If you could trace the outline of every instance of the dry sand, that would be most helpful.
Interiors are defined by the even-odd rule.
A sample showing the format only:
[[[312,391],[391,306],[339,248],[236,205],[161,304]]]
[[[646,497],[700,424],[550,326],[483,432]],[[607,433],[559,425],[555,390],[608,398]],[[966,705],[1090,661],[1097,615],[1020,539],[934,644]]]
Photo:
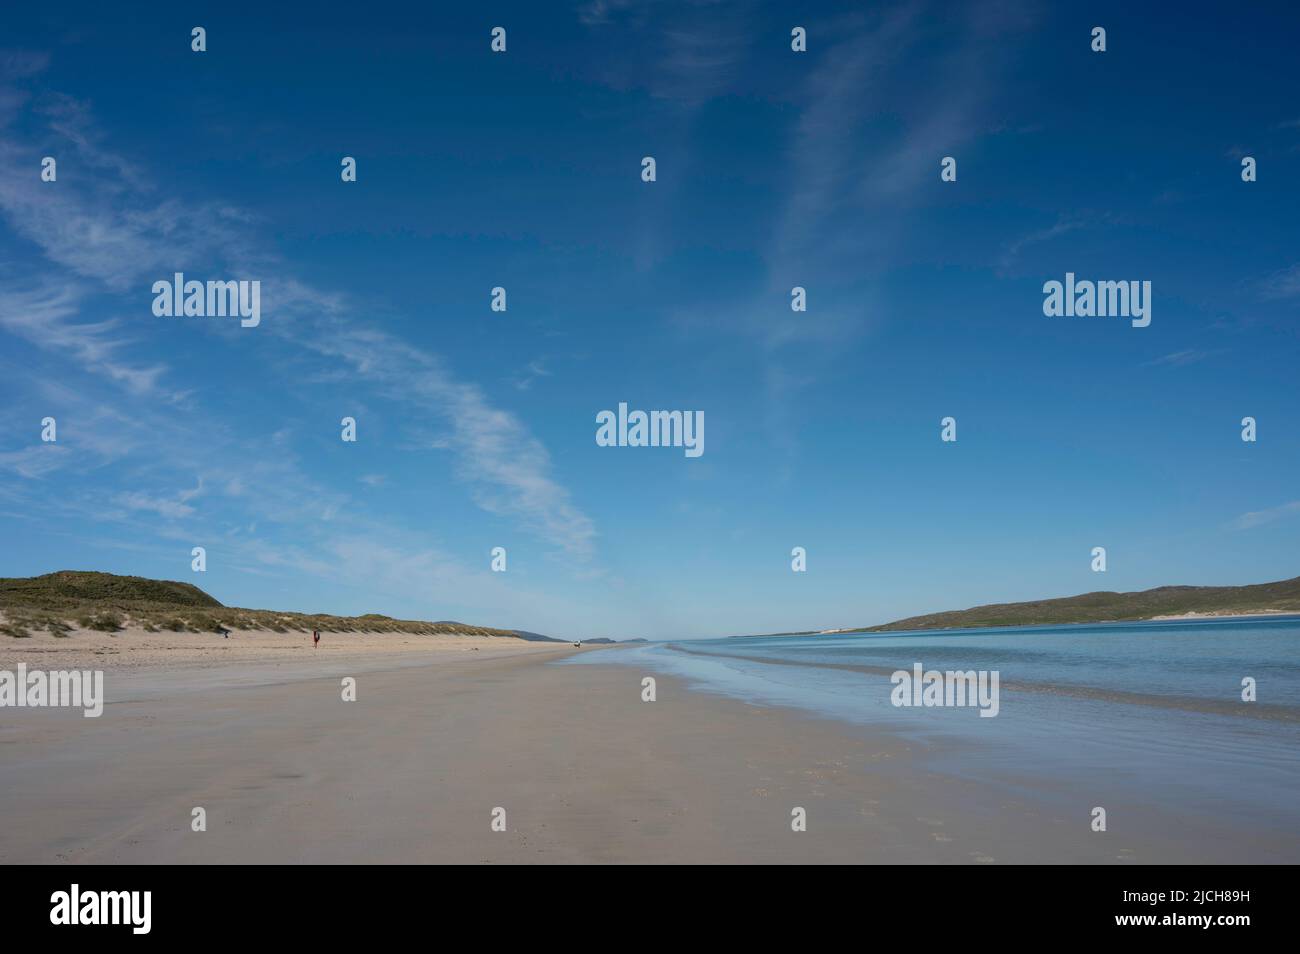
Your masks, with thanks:
[[[0,668],[10,668],[18,662],[46,669],[90,668],[112,670],[224,666],[250,662],[298,664],[308,659],[339,661],[355,658],[376,662],[391,661],[435,653],[515,653],[543,647],[569,644],[535,643],[513,638],[448,634],[422,635],[403,633],[322,633],[320,644],[314,646],[311,632],[231,631],[229,638],[213,633],[148,632],[138,627],[128,627],[115,634],[75,628],[68,635],[56,637],[41,630],[26,638],[0,637]]]
[[[551,665],[574,652],[618,653],[624,650],[462,637],[336,637],[322,651],[280,645],[268,633],[266,652],[284,656],[260,661],[251,641],[165,636],[133,650],[113,637],[63,641],[41,665],[71,667],[85,650],[93,661],[105,659],[107,705],[98,720],[68,709],[3,709],[0,717],[0,863],[173,863],[954,862],[1054,861],[1083,862],[1184,861],[1259,857],[1266,845],[1242,843],[1237,832],[1178,831],[1176,819],[1146,819],[1100,837],[1088,831],[1085,804],[1060,811],[1034,793],[1048,782],[1027,771],[1014,796],[930,771],[942,754],[919,743],[690,691],[680,682],[659,676],[657,702],[642,702],[639,669],[612,665]],[[0,669],[35,660],[46,647],[35,637],[4,647]],[[342,675],[357,678],[357,701],[341,701]],[[807,809],[807,832],[791,831],[791,809]],[[167,659],[150,665],[121,663],[137,651]],[[207,831],[191,831],[192,808],[207,812]],[[492,811],[505,808],[508,831],[491,830]]]

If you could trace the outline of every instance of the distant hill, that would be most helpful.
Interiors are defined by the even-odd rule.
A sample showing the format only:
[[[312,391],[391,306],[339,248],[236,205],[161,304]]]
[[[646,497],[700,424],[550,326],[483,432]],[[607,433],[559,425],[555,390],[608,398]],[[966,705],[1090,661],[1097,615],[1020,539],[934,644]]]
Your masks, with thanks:
[[[514,630],[513,633],[520,638],[531,641],[539,641],[560,643],[575,642],[579,640],[570,640],[547,636],[541,634],[525,631]],[[645,642],[645,639],[616,640],[608,637],[599,637],[580,640],[584,645],[589,644],[604,644]]]
[[[519,638],[530,641],[555,642],[567,642],[567,640],[551,637],[537,633],[525,631],[513,630],[512,633]]]
[[[1278,582],[1228,587],[1168,586],[1143,591],[1123,593],[1103,591],[1062,598],[1025,602],[982,605],[970,609],[944,612],[913,617],[851,631],[859,632],[1063,624],[1111,621],[1130,621],[1187,614],[1246,614],[1256,612],[1300,612],[1300,577]]]
[[[72,622],[83,627],[112,632],[134,624],[148,631],[215,632],[223,628],[239,630],[268,629],[273,631],[384,632],[431,633],[515,637],[515,631],[476,626],[453,621],[399,620],[373,613],[358,618],[227,607],[191,583],[158,580],[90,571],[61,571],[31,578],[0,578],[0,610],[5,615],[0,630],[12,636],[28,636],[30,630],[46,629],[58,635],[68,631]]]

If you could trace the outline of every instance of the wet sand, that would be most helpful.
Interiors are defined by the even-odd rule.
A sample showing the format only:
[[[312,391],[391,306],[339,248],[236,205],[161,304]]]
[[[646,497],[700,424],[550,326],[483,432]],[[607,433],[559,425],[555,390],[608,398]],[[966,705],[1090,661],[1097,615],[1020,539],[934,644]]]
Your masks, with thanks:
[[[1027,770],[1011,789],[955,780],[933,770],[944,754],[921,743],[690,691],[677,680],[659,677],[657,702],[642,702],[639,669],[623,666],[550,664],[572,647],[517,643],[515,652],[432,652],[385,659],[307,659],[302,662],[108,671],[104,716],[85,720],[79,710],[0,709],[0,863],[312,863],[833,862],[974,863],[1019,862],[1107,863],[1266,860],[1269,846],[1238,831],[1187,830],[1177,817],[1113,813],[1109,833],[1091,833],[1086,818],[1094,793],[1079,793],[1077,811],[1048,808],[1060,800],[1040,797],[1052,783]],[[357,679],[357,701],[342,701],[340,681],[348,673]],[[193,808],[206,809],[207,831],[191,831]],[[795,806],[807,811],[807,831],[790,829]],[[492,831],[493,809],[506,811],[505,832]]]

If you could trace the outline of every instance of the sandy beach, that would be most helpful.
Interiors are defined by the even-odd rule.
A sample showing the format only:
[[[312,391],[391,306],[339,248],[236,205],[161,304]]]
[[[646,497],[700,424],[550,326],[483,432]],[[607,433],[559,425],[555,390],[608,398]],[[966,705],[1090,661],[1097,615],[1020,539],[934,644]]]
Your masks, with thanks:
[[[1294,611],[1288,610],[1250,610],[1235,612],[1200,612],[1192,611],[1180,614],[1155,615],[1149,618],[1150,622],[1195,620],[1234,619],[1281,617],[1294,615]]]
[[[334,662],[363,659],[366,665],[391,663],[416,657],[466,653],[511,654],[549,646],[568,645],[489,636],[356,632],[323,632],[319,645],[314,645],[310,631],[233,630],[227,638],[215,633],[149,631],[130,625],[113,634],[73,626],[66,635],[57,636],[41,631],[24,638],[0,640],[0,669],[25,661],[28,666],[51,669],[90,668],[112,671],[224,667],[245,663],[286,664],[292,669],[307,660]]]
[[[279,636],[267,633],[266,659],[242,639],[239,650],[156,634],[157,645],[116,652],[77,639],[14,641],[0,658],[0,669],[45,656],[47,668],[76,666],[79,659],[105,660],[107,706],[98,720],[67,709],[7,709],[0,721],[0,812],[24,822],[0,829],[0,863],[686,862],[1120,862],[1258,859],[1270,849],[1233,831],[1198,829],[1188,840],[1175,813],[1126,818],[1103,837],[1090,833],[1080,814],[1051,810],[1035,791],[1051,784],[1028,768],[1017,795],[945,777],[931,768],[944,758],[932,745],[691,691],[679,680],[660,676],[657,702],[641,702],[640,671],[624,665],[553,665],[566,654],[626,652],[511,640],[396,636],[386,648],[362,635],[317,651],[270,646]],[[341,700],[341,678],[356,678],[357,701]],[[794,807],[807,810],[807,831],[790,830]],[[195,807],[206,809],[207,831],[190,830]],[[491,830],[496,807],[506,811],[506,831]]]

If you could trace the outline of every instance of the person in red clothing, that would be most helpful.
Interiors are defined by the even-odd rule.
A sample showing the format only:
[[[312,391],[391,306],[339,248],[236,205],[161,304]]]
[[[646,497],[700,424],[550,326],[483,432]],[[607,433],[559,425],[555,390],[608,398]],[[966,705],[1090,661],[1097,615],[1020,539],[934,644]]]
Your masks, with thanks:
[[[320,635],[318,630],[313,630],[313,634],[314,646],[317,648],[320,640]]]

